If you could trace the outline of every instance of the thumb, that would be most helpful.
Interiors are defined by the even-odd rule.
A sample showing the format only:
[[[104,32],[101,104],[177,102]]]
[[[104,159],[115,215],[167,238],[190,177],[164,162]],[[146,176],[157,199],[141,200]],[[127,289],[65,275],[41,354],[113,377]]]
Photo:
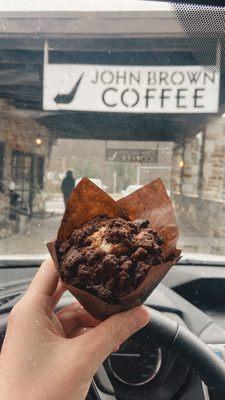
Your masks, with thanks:
[[[150,319],[150,313],[147,307],[142,306],[113,316],[104,321],[85,335],[82,337],[86,340],[85,349],[87,361],[92,359],[93,373],[94,375],[104,360],[108,357],[111,352],[116,351],[121,344],[130,336],[146,325]]]

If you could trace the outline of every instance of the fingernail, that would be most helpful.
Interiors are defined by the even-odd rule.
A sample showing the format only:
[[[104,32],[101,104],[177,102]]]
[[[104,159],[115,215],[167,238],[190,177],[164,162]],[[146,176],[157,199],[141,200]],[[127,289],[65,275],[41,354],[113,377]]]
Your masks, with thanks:
[[[132,310],[132,316],[134,320],[135,324],[137,328],[140,328],[144,326],[149,322],[150,318],[150,312],[148,308],[143,306],[144,307],[139,307]]]

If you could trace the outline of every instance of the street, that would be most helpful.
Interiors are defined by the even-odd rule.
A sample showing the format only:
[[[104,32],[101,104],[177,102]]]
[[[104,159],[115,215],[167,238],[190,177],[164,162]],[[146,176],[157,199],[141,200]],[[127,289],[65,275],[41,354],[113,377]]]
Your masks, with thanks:
[[[18,233],[6,238],[0,240],[0,255],[12,255],[16,254],[21,255],[34,255],[47,254],[47,251],[45,243],[55,238],[57,233],[58,228],[62,217],[63,216],[59,215],[55,216],[44,219],[31,219],[27,224],[25,233]]]
[[[21,255],[43,255],[47,254],[47,251],[45,243],[55,238],[63,215],[57,214],[44,219],[36,219],[34,218],[29,221],[26,226],[25,233],[18,233],[6,238],[0,240],[0,255]],[[182,248],[183,252],[190,253],[196,253],[211,254],[224,255],[225,243],[225,238],[218,238],[204,237],[183,227],[180,233],[180,237],[178,247]]]

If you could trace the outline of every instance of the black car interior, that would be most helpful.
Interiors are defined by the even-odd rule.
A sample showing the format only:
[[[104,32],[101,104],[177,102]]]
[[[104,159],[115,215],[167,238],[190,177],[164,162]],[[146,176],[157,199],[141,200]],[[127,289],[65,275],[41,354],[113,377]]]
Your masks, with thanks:
[[[151,323],[132,337],[120,348],[119,352],[110,355],[96,376],[89,394],[89,399],[146,399],[150,398],[159,400],[168,399],[222,399],[225,388],[225,369],[223,363],[225,356],[225,331],[224,312],[225,274],[223,265],[190,265],[184,261],[172,269],[147,300],[145,304],[151,308]],[[36,270],[37,266],[34,261],[23,267],[22,263],[14,268],[15,261],[11,260],[4,269],[4,262],[1,262],[1,276],[5,283],[0,298],[0,311],[1,315],[0,330],[1,344],[4,337],[9,312],[24,292]],[[71,302],[72,296],[66,292],[57,307],[60,308]],[[7,281],[7,277],[12,274],[12,268],[15,278],[14,282]]]

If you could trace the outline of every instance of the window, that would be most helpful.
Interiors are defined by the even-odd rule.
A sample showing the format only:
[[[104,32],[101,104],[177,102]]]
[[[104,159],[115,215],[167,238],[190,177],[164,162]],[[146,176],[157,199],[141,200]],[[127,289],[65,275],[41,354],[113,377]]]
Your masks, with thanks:
[[[31,207],[31,200],[32,202],[31,193],[31,185],[32,179],[31,181],[32,173],[32,158],[31,156],[18,151],[13,151],[12,162],[12,181],[14,182],[15,186],[15,190],[20,197],[20,201],[23,203],[28,203]]]
[[[4,170],[5,154],[5,146],[4,142],[0,142],[0,192],[4,192],[5,188],[4,187]]]
[[[44,158],[42,157],[37,157],[36,160],[36,172],[35,170],[37,185],[37,189],[41,190],[43,189],[44,181]]]

